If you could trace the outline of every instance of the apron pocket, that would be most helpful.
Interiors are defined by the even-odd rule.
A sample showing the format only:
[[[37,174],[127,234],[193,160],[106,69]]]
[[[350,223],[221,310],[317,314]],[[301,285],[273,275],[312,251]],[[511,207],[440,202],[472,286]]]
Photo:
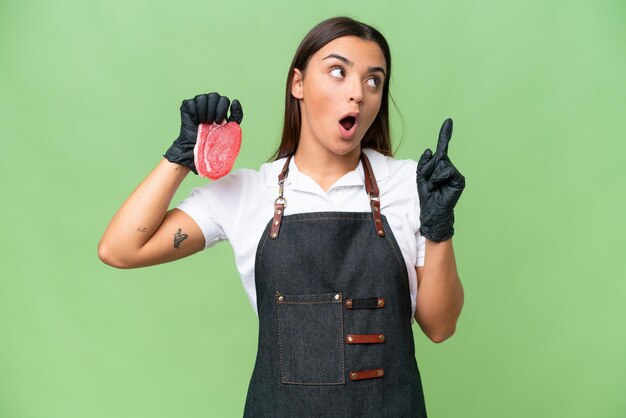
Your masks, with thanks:
[[[341,292],[305,295],[284,295],[277,291],[275,298],[277,306],[278,344],[282,383],[289,384],[324,385],[345,384],[345,378],[343,328],[343,311],[342,307],[343,297]]]

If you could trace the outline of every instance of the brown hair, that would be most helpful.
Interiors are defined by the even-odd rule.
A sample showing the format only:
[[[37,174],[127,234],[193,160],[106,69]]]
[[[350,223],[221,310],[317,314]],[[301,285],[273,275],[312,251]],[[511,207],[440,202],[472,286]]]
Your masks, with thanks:
[[[283,131],[281,142],[278,149],[271,158],[276,160],[295,153],[300,139],[301,117],[298,99],[292,96],[291,91],[294,69],[298,68],[303,73],[310,57],[316,52],[334,39],[345,36],[355,36],[361,39],[375,42],[379,45],[386,60],[387,69],[383,87],[382,98],[379,112],[361,141],[361,148],[371,148],[385,155],[392,156],[389,122],[389,84],[391,73],[391,56],[389,47],[386,40],[379,31],[368,25],[347,17],[334,17],[320,23],[310,30],[298,47],[289,69],[286,85],[285,108]]]

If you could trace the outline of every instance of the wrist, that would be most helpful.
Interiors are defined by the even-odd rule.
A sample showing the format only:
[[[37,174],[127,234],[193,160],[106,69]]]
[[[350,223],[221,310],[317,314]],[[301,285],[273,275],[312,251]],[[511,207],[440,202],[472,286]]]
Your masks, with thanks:
[[[454,234],[454,227],[450,224],[440,224],[432,226],[432,227],[427,224],[422,224],[419,229],[420,234],[430,241],[438,243],[451,239]]]
[[[164,162],[168,164],[171,170],[185,175],[192,171],[197,174],[194,167],[190,167],[188,163],[181,161],[166,154],[163,154]],[[192,165],[194,165],[193,163],[192,161]]]

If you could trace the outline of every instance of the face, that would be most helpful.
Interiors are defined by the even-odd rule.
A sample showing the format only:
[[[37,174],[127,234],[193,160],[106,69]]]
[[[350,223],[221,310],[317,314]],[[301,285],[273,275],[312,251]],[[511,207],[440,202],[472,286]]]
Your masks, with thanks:
[[[315,152],[342,155],[360,152],[360,142],[377,115],[380,108],[386,71],[386,64],[384,56],[378,44],[352,36],[346,36],[331,41],[311,56],[304,73],[295,68],[291,91],[292,95],[299,100],[302,121],[299,147],[304,146]]]

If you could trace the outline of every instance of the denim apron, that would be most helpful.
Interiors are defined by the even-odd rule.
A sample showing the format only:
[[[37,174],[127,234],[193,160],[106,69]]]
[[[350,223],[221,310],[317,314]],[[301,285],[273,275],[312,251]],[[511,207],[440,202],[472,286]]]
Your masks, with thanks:
[[[317,212],[282,216],[287,203],[283,193],[283,184],[288,172],[289,156],[279,177],[279,195],[275,203],[274,217],[268,223],[258,245],[255,263],[255,281],[259,322],[258,351],[246,398],[244,417],[394,417],[427,417],[420,375],[414,355],[414,342],[410,318],[412,314],[407,270],[401,252],[385,216],[381,214],[375,177],[365,153],[361,155],[366,183],[366,191],[370,196],[372,212]]]

